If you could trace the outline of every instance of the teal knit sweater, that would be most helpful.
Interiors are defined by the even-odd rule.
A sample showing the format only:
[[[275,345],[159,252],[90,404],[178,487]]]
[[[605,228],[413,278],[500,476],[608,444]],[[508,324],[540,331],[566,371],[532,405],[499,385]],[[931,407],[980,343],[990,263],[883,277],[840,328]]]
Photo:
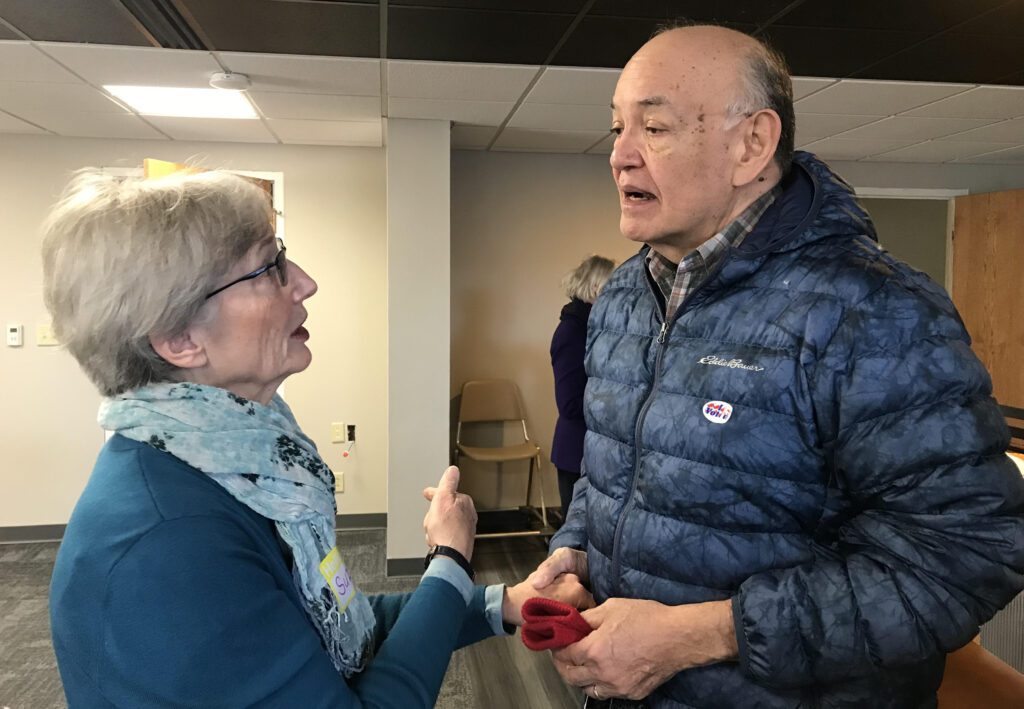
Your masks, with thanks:
[[[278,540],[272,523],[241,504],[204,474],[151,447],[115,435],[104,448],[69,523],[56,562],[50,593],[51,624],[56,655],[69,707],[244,707],[430,707],[434,704],[453,650],[494,634],[485,615],[485,588],[475,588],[468,607],[460,591],[442,578],[426,577],[412,594],[370,597],[377,621],[375,658],[364,672],[347,682],[335,671],[294,587],[286,549]]]

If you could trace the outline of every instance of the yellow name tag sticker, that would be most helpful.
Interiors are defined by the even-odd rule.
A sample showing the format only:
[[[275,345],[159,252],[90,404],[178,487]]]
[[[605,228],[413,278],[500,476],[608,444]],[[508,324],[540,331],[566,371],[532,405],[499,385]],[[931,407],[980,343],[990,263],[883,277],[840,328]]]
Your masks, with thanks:
[[[339,612],[344,612],[354,596],[356,591],[356,587],[349,574],[347,569],[340,556],[337,547],[333,547],[320,563],[319,570],[337,599],[339,607]]]

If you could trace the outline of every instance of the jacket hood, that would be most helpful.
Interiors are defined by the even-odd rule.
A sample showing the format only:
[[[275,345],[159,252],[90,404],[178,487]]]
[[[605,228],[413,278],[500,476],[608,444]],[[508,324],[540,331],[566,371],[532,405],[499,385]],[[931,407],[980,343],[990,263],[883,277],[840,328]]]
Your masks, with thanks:
[[[769,252],[787,251],[827,236],[865,235],[877,242],[875,229],[870,217],[857,200],[852,187],[827,165],[811,153],[797,151],[794,156],[792,167],[781,183],[783,192],[759,220],[755,228],[736,251],[740,257],[757,257]]]

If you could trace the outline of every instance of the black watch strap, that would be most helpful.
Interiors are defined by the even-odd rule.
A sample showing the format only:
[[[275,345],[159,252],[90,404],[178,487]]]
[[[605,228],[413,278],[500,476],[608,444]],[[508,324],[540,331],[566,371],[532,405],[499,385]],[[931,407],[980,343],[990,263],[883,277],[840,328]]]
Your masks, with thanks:
[[[429,551],[424,560],[424,568],[427,568],[435,556],[444,556],[449,558],[456,562],[467,574],[472,582],[475,577],[475,573],[468,559],[458,550],[448,546],[440,545],[434,545]]]

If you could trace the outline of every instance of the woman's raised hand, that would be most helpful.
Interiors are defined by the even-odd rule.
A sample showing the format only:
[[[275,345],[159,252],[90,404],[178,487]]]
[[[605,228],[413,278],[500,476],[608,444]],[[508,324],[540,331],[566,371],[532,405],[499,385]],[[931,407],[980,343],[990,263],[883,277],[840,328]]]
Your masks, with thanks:
[[[452,547],[462,553],[467,560],[471,559],[474,545],[477,515],[473,501],[469,496],[458,492],[458,488],[460,473],[458,467],[450,466],[444,472],[437,486],[425,488],[422,495],[431,503],[424,520],[424,528],[428,546],[441,545]]]

